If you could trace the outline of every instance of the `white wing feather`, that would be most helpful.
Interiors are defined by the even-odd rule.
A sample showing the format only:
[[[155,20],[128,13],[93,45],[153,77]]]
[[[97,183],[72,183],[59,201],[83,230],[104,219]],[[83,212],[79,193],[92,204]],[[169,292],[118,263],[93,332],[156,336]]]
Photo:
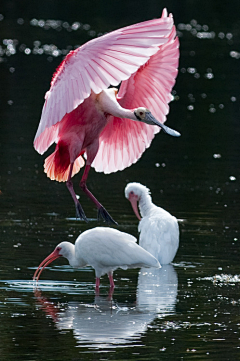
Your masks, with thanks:
[[[97,278],[110,271],[114,271],[116,268],[120,267],[124,269],[142,267],[159,267],[159,263],[155,258],[136,243],[136,238],[126,233],[114,229],[102,227],[98,227],[87,231],[80,235],[75,244],[76,252],[79,252],[79,256],[85,260],[87,264],[91,265],[95,269]]]

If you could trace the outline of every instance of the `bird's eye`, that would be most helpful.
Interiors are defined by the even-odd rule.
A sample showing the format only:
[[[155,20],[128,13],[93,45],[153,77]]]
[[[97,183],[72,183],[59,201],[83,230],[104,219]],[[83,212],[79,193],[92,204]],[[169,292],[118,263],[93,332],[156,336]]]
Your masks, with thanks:
[[[133,191],[131,191],[130,194],[133,194]]]
[[[142,116],[143,114],[142,110],[139,114]]]
[[[59,251],[61,250],[61,247],[57,247],[56,250]]]

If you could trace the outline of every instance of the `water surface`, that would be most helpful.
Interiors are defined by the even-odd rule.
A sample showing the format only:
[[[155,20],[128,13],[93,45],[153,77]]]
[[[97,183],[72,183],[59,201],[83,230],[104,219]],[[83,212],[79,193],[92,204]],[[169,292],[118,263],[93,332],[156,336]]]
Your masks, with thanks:
[[[192,5],[184,1],[180,8],[175,0],[167,5],[174,15],[181,46],[179,73],[173,94],[175,99],[171,104],[167,124],[183,133],[181,138],[173,139],[162,133],[156,136],[151,146],[137,163],[124,171],[109,175],[91,172],[89,178],[89,187],[119,223],[118,229],[137,236],[137,221],[123,193],[126,184],[131,181],[139,181],[151,189],[154,202],[174,214],[179,220],[181,234],[179,250],[173,264],[158,270],[118,270],[114,273],[115,289],[113,296],[109,297],[108,278],[103,276],[99,295],[95,295],[93,270],[89,267],[74,272],[63,259],[57,261],[44,271],[37,289],[32,279],[35,269],[60,241],[67,240],[74,242],[81,231],[99,225],[94,207],[78,189],[80,175],[74,176],[74,185],[86,214],[91,220],[90,225],[76,220],[73,202],[64,184],[52,182],[43,173],[43,158],[34,151],[32,144],[40,117],[44,94],[48,89],[52,74],[64,56],[71,50],[88,40],[119,27],[158,16],[162,11],[156,1],[141,4],[136,12],[129,2],[116,5],[84,2],[80,4],[70,1],[68,7],[60,2],[25,3],[25,8],[14,2],[4,1],[0,13],[0,35],[1,122],[0,143],[1,156],[0,193],[0,221],[1,265],[0,270],[1,360],[156,360],[163,359],[235,360],[239,358],[239,302],[239,134],[239,28],[239,6],[237,2],[216,4],[210,1],[206,12],[203,4],[197,1]]]

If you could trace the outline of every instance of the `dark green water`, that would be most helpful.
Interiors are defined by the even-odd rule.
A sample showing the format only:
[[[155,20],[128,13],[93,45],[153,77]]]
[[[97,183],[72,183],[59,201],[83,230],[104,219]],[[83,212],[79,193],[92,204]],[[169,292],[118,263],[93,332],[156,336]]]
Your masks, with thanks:
[[[40,1],[2,1],[0,7],[0,166],[0,240],[1,244],[0,289],[0,360],[209,360],[236,360],[240,358],[239,311],[240,300],[239,237],[239,160],[240,152],[239,99],[240,26],[238,2],[209,1],[206,5],[199,1],[139,2],[138,8],[134,2]],[[88,217],[94,219],[89,225],[75,220],[74,205],[65,185],[50,181],[43,172],[44,157],[36,153],[32,144],[40,117],[44,94],[48,89],[52,74],[68,51],[101,33],[158,16],[166,5],[174,16],[181,44],[179,73],[174,91],[175,101],[171,103],[167,124],[183,133],[181,138],[173,139],[162,133],[158,134],[139,162],[124,171],[109,175],[101,174],[91,170],[88,186],[119,223],[118,229],[137,235],[137,221],[123,193],[126,184],[131,181],[139,181],[151,189],[154,202],[174,214],[179,220],[181,234],[179,250],[172,266],[156,271],[118,270],[114,273],[115,289],[112,301],[108,298],[108,279],[103,278],[99,297],[94,296],[94,272],[89,268],[75,272],[62,260],[57,261],[42,275],[38,291],[34,287],[32,276],[37,266],[61,240],[75,241],[79,233],[98,224],[94,207],[83,195],[80,201]],[[76,191],[80,178],[78,174],[74,179]]]

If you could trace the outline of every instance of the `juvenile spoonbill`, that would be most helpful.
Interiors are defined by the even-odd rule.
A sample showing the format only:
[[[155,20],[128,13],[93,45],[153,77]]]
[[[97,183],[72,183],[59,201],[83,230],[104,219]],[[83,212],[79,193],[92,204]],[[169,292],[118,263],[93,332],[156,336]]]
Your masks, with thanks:
[[[138,219],[140,220],[138,228],[139,232],[140,232],[139,245],[156,257],[161,264],[169,264],[174,258],[178,249],[179,243],[179,228],[177,219],[164,209],[153,204],[149,189],[145,186],[139,183],[134,182],[127,185],[125,189],[125,196],[131,203],[133,209]],[[142,218],[140,216],[138,210],[138,204],[139,207]]]
[[[114,289],[113,271],[120,267],[125,270],[129,268],[150,267],[160,268],[160,265],[157,259],[141,247],[136,242],[136,238],[129,234],[111,228],[101,227],[96,227],[82,233],[77,239],[74,246],[72,243],[64,241],[57,245],[54,251],[47,257],[43,260],[37,269],[34,274],[33,279],[38,281],[43,269],[53,261],[62,256],[66,258],[71,266],[75,268],[80,268],[89,265],[95,269],[96,281],[96,290],[98,290],[100,285],[100,277],[106,274],[108,274],[111,289]]]
[[[98,218],[102,217],[107,222],[116,223],[107,211],[88,189],[86,183],[91,165],[98,172],[109,173],[124,169],[137,161],[160,129],[173,136],[180,136],[178,132],[164,125],[169,109],[168,104],[172,98],[171,93],[178,72],[179,44],[172,16],[165,8],[161,18],[143,22],[117,30],[92,40],[70,52],[62,62],[53,76],[50,89],[46,94],[40,122],[34,141],[34,147],[42,155],[55,141],[56,145],[55,151],[45,159],[44,170],[48,177],[53,180],[66,182],[67,187],[75,203],[77,217],[86,221],[88,220],[76,196],[71,179],[84,165],[83,154],[86,159],[86,165],[79,186],[94,203],[98,210]],[[117,86],[121,83],[119,91],[111,86]]]

